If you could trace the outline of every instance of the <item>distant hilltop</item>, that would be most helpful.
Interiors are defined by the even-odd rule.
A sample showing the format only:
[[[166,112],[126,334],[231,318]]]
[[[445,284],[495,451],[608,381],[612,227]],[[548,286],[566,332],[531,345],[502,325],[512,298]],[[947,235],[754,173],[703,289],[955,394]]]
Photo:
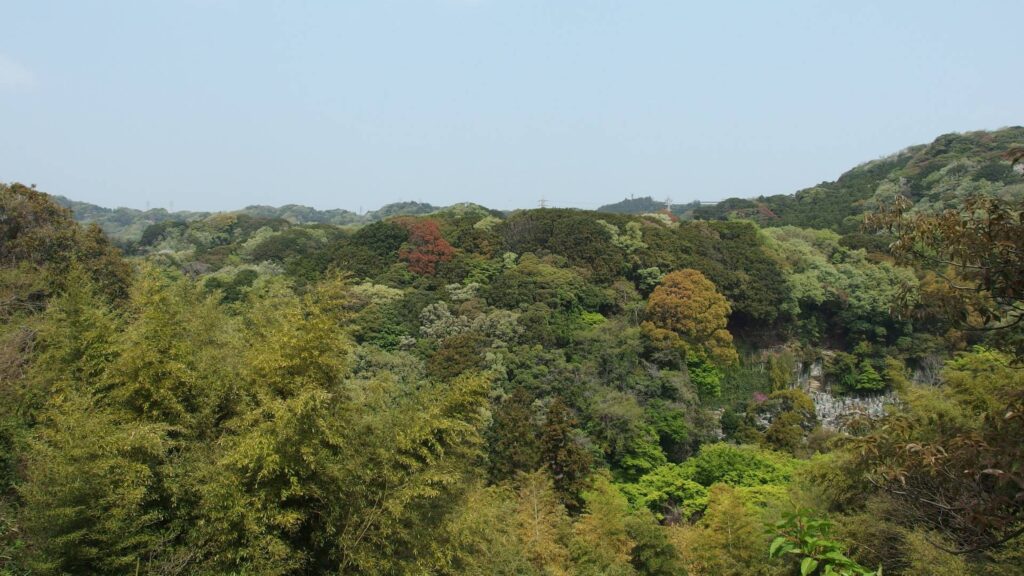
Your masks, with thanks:
[[[409,201],[387,204],[379,209],[360,214],[342,209],[319,210],[308,206],[293,204],[276,207],[261,205],[251,205],[239,210],[226,212],[172,211],[161,208],[142,210],[127,208],[107,208],[84,202],[77,201],[61,196],[53,196],[57,202],[72,211],[75,220],[85,223],[97,223],[109,235],[120,240],[138,240],[149,225],[165,222],[188,222],[202,220],[217,214],[240,214],[259,218],[282,219],[294,224],[360,225],[398,216],[413,216],[430,214],[444,209],[463,210],[487,210],[482,207],[469,203],[459,204],[445,208],[426,203]]]
[[[833,181],[821,183],[794,193],[752,198],[732,197],[716,203],[695,201],[683,204],[649,197],[629,198],[599,207],[596,211],[621,214],[669,213],[681,219],[719,220],[752,220],[763,226],[797,226],[833,230],[846,234],[858,230],[863,215],[899,193],[915,201],[917,209],[931,211],[954,207],[971,194],[984,193],[1005,198],[1024,198],[1024,127],[1016,126],[998,130],[944,134],[929,144],[912,146],[891,155],[856,166]],[[256,218],[280,219],[297,224],[361,225],[397,216],[420,216],[448,210],[482,211],[501,217],[504,213],[471,203],[442,207],[420,202],[398,202],[361,214],[342,209],[317,210],[311,207],[293,204],[277,207],[254,205],[226,213],[246,215]],[[188,222],[206,219],[219,212],[170,211],[163,209],[106,208],[55,195],[56,202],[72,210],[76,221],[99,224],[109,236],[122,240],[138,240],[149,225],[165,222]]]
[[[670,205],[672,213],[678,216],[707,220],[747,219],[765,226],[789,225],[834,230],[843,233],[852,232],[860,226],[861,215],[896,194],[902,194],[912,199],[921,210],[940,210],[957,206],[968,195],[980,192],[1006,197],[1024,198],[1024,127],[1016,126],[993,131],[942,134],[930,144],[912,146],[889,156],[864,163],[844,173],[835,181],[821,183],[794,193],[752,198],[733,197],[714,204],[691,203]],[[599,211],[632,214],[663,212],[667,203],[643,196],[600,207]]]

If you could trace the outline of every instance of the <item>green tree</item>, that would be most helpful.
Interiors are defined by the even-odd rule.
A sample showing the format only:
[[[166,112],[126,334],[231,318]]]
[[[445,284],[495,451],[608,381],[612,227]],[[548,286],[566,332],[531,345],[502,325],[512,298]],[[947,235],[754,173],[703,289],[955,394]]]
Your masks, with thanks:
[[[533,400],[525,389],[517,388],[513,393],[502,401],[495,411],[492,422],[487,433],[490,476],[493,480],[503,480],[513,478],[517,472],[530,472],[536,470],[541,463],[540,450],[539,430],[534,421]]]
[[[751,446],[738,446],[722,443],[703,445],[697,456],[691,458],[679,465],[684,470],[687,477],[704,486],[709,487],[719,482],[738,487],[750,487],[775,484],[782,485],[788,482],[799,465],[799,461],[785,454]]]
[[[117,249],[112,246],[98,227],[94,225],[84,228],[74,222],[70,211],[58,205],[46,194],[17,183],[8,185],[0,182],[0,241],[4,248],[0,265],[5,267],[20,263],[45,274],[48,281],[34,297],[37,302],[41,300],[40,296],[54,294],[66,285],[66,275],[73,266],[77,265],[89,275],[97,291],[108,298],[116,300],[126,296],[131,277],[131,270]]]
[[[210,558],[210,569],[243,569],[263,573],[285,573],[318,565],[343,573],[382,574],[405,570],[401,566],[431,561],[433,536],[463,490],[469,463],[479,447],[480,412],[487,384],[482,378],[465,376],[442,387],[423,385],[415,394],[402,391],[384,379],[360,383],[360,393],[336,386],[330,391],[307,385],[286,398],[270,398],[246,419],[243,434],[225,439],[221,458],[209,471],[200,490],[210,537],[222,553]]]
[[[160,468],[167,460],[172,446],[167,425],[134,422],[129,414],[98,405],[86,392],[66,391],[53,398],[43,412],[26,448],[24,478],[18,491],[24,502],[19,519],[28,544],[27,566],[41,573],[76,574],[131,573],[151,563],[165,546],[167,513],[163,506]]]
[[[510,522],[509,518],[516,518],[520,508],[515,492],[508,486],[484,486],[480,484],[470,488],[452,514],[444,529],[443,544],[437,547],[436,559],[428,569],[433,573],[449,575],[490,576],[522,576],[543,573],[531,564],[532,556],[544,543],[536,541],[526,546],[521,538],[528,533],[516,522]]]
[[[763,523],[737,490],[725,484],[716,484],[709,491],[707,509],[699,522],[693,525],[680,524],[670,529],[671,540],[681,555],[683,562],[690,574],[706,574],[720,576],[766,576],[783,572],[780,566],[766,558],[765,549],[769,539],[765,536]]]
[[[605,475],[597,475],[592,488],[583,493],[585,504],[585,511],[574,525],[574,535],[572,543],[572,551],[577,574],[586,575],[631,575],[637,573],[631,563],[633,548],[635,544],[629,533],[630,512],[627,499],[619,492]]]
[[[549,405],[540,437],[541,460],[551,476],[564,504],[571,509],[578,506],[580,494],[591,467],[591,455],[581,444],[575,430],[577,422],[564,401],[556,397]]]
[[[236,380],[235,364],[241,355],[232,323],[223,313],[216,298],[202,293],[197,286],[182,278],[150,267],[141,273],[131,292],[128,323],[116,339],[118,353],[106,372],[102,393],[109,402],[122,406],[146,421],[170,423],[190,435],[209,434],[217,421],[230,414],[231,386]]]
[[[254,406],[228,423],[230,433],[219,439],[214,463],[198,472],[193,480],[202,512],[201,530],[193,536],[213,551],[202,560],[203,571],[241,570],[268,574],[318,569],[344,573],[381,574],[407,570],[409,566],[438,561],[434,543],[466,490],[470,464],[479,457],[488,381],[479,375],[467,374],[442,385],[420,380],[403,381],[386,371],[371,372],[361,379],[351,373],[351,345],[340,327],[349,314],[347,286],[341,281],[326,281],[299,300],[281,294],[269,296],[253,310],[244,378]]]
[[[659,520],[664,520],[669,523],[687,521],[704,510],[708,502],[708,489],[692,480],[688,469],[675,465],[664,465],[646,474],[635,483],[623,484],[621,488],[634,506],[649,508]]]
[[[855,382],[855,389],[861,391],[877,391],[885,389],[886,383],[868,360],[863,360],[860,365],[860,369]]]
[[[687,358],[686,364],[690,382],[695,386],[697,390],[703,398],[715,398],[721,395],[721,389],[722,371],[704,357],[700,356],[692,356]]]
[[[106,374],[118,354],[114,338],[122,327],[121,322],[101,296],[97,294],[89,277],[79,268],[75,267],[70,271],[67,286],[49,304],[36,334],[37,355],[32,362],[31,378],[40,394],[58,393],[70,389],[82,391],[100,390],[106,379]]]
[[[669,539],[666,528],[659,525],[651,513],[643,510],[631,512],[626,524],[627,533],[634,544],[631,550],[631,564],[638,574],[646,576],[677,576],[685,571],[678,552]]]
[[[690,427],[686,419],[686,413],[681,405],[674,405],[659,398],[648,402],[645,408],[645,418],[657,434],[662,451],[671,462],[680,462],[691,453],[691,438]]]

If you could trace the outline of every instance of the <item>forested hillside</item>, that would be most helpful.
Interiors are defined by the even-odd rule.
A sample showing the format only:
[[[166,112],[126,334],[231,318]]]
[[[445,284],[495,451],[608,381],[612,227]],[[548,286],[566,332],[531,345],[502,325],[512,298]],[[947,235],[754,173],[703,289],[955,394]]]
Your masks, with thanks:
[[[910,198],[920,211],[937,211],[958,206],[963,199],[974,194],[983,194],[1005,198],[1018,198],[1024,194],[1024,127],[1017,126],[994,131],[944,134],[930,144],[910,147],[892,155],[862,164],[843,174],[835,182],[824,182],[793,194],[751,198],[738,191],[737,195],[714,205],[702,206],[685,205],[673,206],[673,211],[682,217],[709,220],[743,219],[752,220],[763,226],[796,226],[834,230],[843,234],[859,231],[862,215],[891,200],[897,194]],[[665,205],[648,197],[603,206],[598,210],[638,214],[663,210]]]
[[[190,222],[208,218],[216,214],[211,212],[178,211],[172,212],[162,208],[142,210],[121,207],[113,209],[73,200],[56,195],[53,200],[72,211],[74,219],[85,224],[98,224],[112,239],[129,243],[137,241],[150,225],[172,222]],[[341,209],[319,210],[306,206],[292,204],[278,207],[255,205],[247,207],[232,213],[244,216],[267,219],[277,219],[296,224],[317,224],[354,225],[376,221],[395,216],[428,214],[439,209],[429,204],[417,202],[400,202],[386,205],[379,209],[361,214]]]
[[[400,207],[350,221],[351,212],[250,208],[233,213],[119,215],[74,204],[75,215],[44,193],[17,183],[0,187],[0,574],[321,574],[696,575],[883,574],[1016,575],[1024,564],[1024,186],[1018,169],[1024,128],[952,136],[855,168],[836,181],[791,195],[730,202],[693,211],[700,218],[539,208],[505,214],[473,205]],[[74,216],[126,231],[117,248],[97,225],[76,224]]]

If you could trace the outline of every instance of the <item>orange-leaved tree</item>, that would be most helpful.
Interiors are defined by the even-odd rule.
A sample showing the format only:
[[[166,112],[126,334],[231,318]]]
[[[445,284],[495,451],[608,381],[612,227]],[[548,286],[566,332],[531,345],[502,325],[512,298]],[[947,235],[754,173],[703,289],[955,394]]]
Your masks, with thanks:
[[[683,269],[668,273],[650,295],[646,309],[647,318],[655,328],[670,331],[679,336],[688,355],[706,356],[721,364],[730,364],[736,361],[737,355],[732,343],[732,337],[726,327],[731,308],[726,298],[717,290],[716,286],[699,271],[691,269]]]

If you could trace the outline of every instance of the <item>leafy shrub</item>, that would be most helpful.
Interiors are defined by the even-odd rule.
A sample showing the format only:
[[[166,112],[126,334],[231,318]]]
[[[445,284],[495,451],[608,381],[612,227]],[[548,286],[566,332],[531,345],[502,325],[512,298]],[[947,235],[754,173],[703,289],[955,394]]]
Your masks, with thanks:
[[[778,535],[771,543],[769,549],[769,557],[776,558],[787,556],[795,556],[799,561],[799,571],[801,576],[809,576],[816,573],[837,576],[881,576],[881,569],[874,571],[867,569],[845,555],[845,546],[840,542],[830,539],[831,523],[826,520],[813,517],[810,511],[803,509],[796,512],[784,514],[783,519],[774,524],[773,528]]]
[[[721,443],[702,446],[697,456],[689,459],[679,466],[683,468],[687,477],[704,486],[708,487],[717,482],[721,482],[734,486],[754,486],[770,484],[784,484],[790,480],[798,465],[796,460],[783,454],[751,446],[740,446]]]

